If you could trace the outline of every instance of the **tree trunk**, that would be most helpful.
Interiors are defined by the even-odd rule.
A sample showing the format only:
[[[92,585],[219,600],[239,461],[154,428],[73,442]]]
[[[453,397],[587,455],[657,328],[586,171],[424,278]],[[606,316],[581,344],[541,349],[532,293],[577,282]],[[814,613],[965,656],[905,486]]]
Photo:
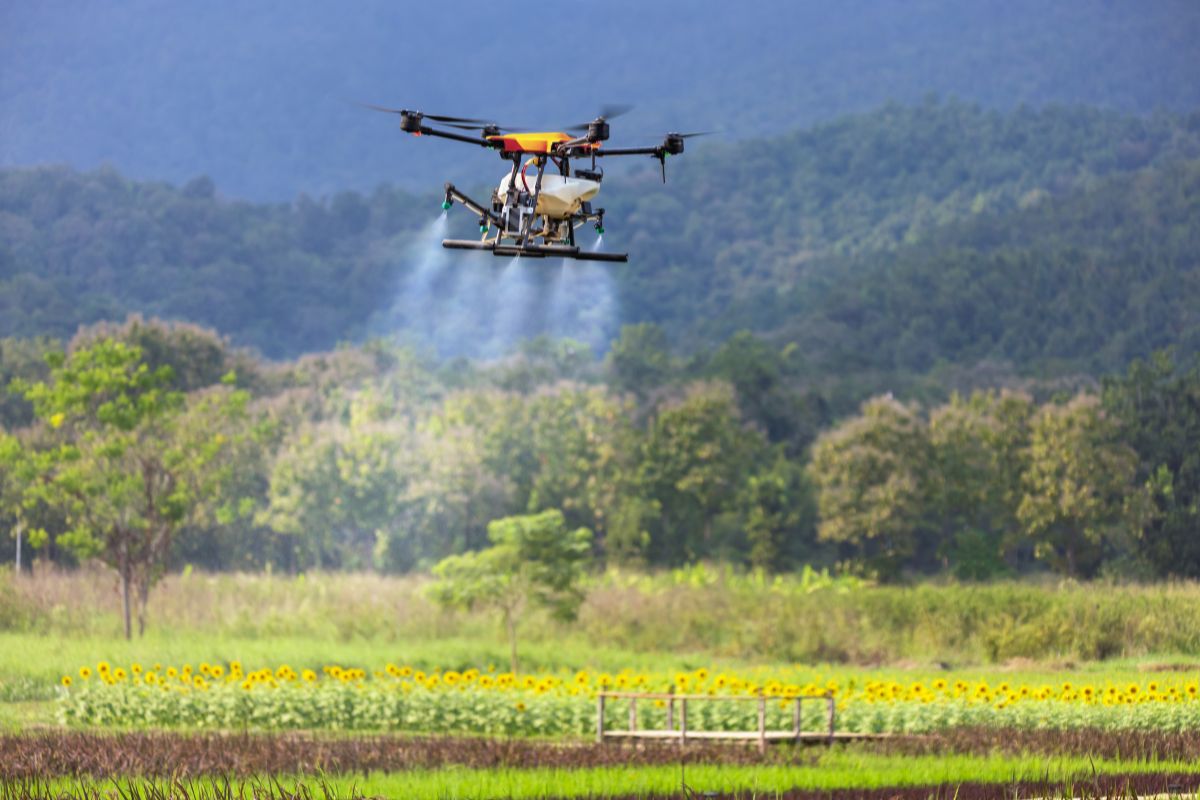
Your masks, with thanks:
[[[505,608],[504,613],[505,623],[509,640],[510,648],[510,670],[512,674],[516,675],[519,668],[517,644],[516,619],[512,610]]]
[[[148,603],[149,583],[148,578],[144,578],[138,581],[137,592],[138,607],[137,610],[138,634],[140,639],[144,637],[147,603]]]
[[[130,570],[127,556],[123,555],[121,560],[120,571],[121,584],[123,607],[123,615],[125,638],[129,641],[132,637],[131,610],[131,581]]]

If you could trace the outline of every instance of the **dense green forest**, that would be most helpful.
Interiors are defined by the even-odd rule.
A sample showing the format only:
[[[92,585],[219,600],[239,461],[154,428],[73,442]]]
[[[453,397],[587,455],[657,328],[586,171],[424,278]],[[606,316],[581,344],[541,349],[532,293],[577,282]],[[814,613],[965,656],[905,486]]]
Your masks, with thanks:
[[[436,244],[438,199],[388,188],[274,205],[227,200],[206,177],[179,186],[131,181],[110,168],[88,173],[48,167],[0,172],[0,349],[0,521],[57,562],[139,551],[140,576],[126,555],[122,575],[148,586],[165,566],[424,569],[445,557],[486,546],[489,521],[512,515],[559,510],[566,526],[590,530],[594,557],[612,563],[675,565],[713,559],[778,571],[809,563],[892,579],[937,571],[972,579],[1049,570],[1073,576],[1199,576],[1200,472],[1200,114],[1139,117],[1076,107],[994,112],[960,102],[888,107],[743,148],[718,143],[671,161],[665,187],[651,165],[606,183],[607,245],[633,252],[630,265],[585,273],[573,265],[448,259]],[[612,304],[591,306],[552,329],[546,309],[563,293],[586,298],[612,291]]]
[[[793,354],[743,331],[703,356],[681,361],[667,351],[662,330],[650,324],[626,327],[602,362],[574,342],[534,339],[506,360],[439,362],[382,341],[280,363],[262,361],[201,328],[136,320],[81,330],[63,351],[51,341],[0,341],[0,369],[12,389],[0,434],[0,510],[6,526],[59,562],[97,555],[120,570],[129,550],[144,553],[144,580],[185,562],[213,568],[371,568],[398,572],[426,568],[446,556],[486,547],[488,523],[501,517],[552,510],[570,526],[591,530],[595,558],[611,563],[668,566],[713,559],[778,571],[812,563],[887,579],[946,570],[968,579],[1051,570],[1072,576],[1200,576],[1194,532],[1200,521],[1200,363],[1182,364],[1163,352],[1086,391],[981,391],[926,405],[878,396],[836,421],[824,397],[795,383]]]
[[[748,146],[699,146],[669,164],[670,183],[663,186],[653,165],[605,184],[609,248],[631,251],[631,263],[610,271],[616,307],[608,315],[581,315],[563,334],[592,343],[609,341],[620,323],[656,322],[679,350],[710,346],[745,328],[798,345],[811,381],[860,376],[859,394],[898,385],[941,365],[1015,364],[1017,373],[1110,372],[1169,343],[1186,355],[1196,349],[1197,161],[1200,157],[1200,115],[1137,117],[1079,108],[994,112],[954,101],[883,109]],[[285,358],[376,335],[421,333],[395,301],[421,264],[421,237],[437,214],[437,200],[387,188],[268,206],[227,200],[203,177],[181,187],[128,181],[110,169],[87,173],[41,168],[0,172],[0,335],[69,337],[77,326],[134,312],[206,324],[270,357]],[[478,355],[478,316],[500,313],[505,295],[483,296],[472,315],[439,318],[442,352]],[[559,265],[524,266],[532,286],[515,314],[523,322],[505,344],[542,333],[537,317]],[[494,260],[463,260],[451,284],[434,287],[443,297],[480,283],[500,266]],[[474,222],[454,209],[455,225]]]

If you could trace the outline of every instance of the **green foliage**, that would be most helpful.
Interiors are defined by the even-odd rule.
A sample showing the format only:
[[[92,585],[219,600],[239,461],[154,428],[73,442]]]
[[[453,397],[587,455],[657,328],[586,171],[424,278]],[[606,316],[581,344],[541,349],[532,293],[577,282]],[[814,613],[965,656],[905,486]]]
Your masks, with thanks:
[[[934,462],[929,478],[931,524],[939,537],[941,554],[949,560],[959,578],[986,579],[1005,569],[999,555],[1019,550],[1022,530],[1016,511],[1022,496],[1021,478],[1026,469],[1028,456],[1029,422],[1034,406],[1027,394],[1005,393],[975,393],[965,399],[955,394],[948,403],[929,412],[929,436]]]
[[[450,556],[434,566],[433,573],[438,580],[429,587],[429,596],[441,605],[468,610],[480,606],[494,608],[501,614],[510,642],[512,672],[518,671],[517,626],[528,606],[546,610],[554,619],[569,620],[574,618],[584,597],[580,583],[591,556],[592,532],[584,528],[568,531],[561,511],[552,509],[536,514],[495,520],[488,525],[488,537],[492,544],[487,549]]]
[[[811,484],[800,465],[778,453],[775,458],[748,477],[738,499],[748,547],[748,562],[758,568],[777,572],[801,562],[815,553],[811,534],[815,529],[816,511]]]
[[[643,394],[667,382],[672,372],[671,356],[665,331],[659,326],[649,323],[622,326],[618,339],[613,341],[605,358],[605,365],[608,372],[610,384],[619,389]]]
[[[0,451],[0,458],[19,488],[6,508],[19,514],[44,507],[60,511],[67,526],[56,541],[80,558],[97,557],[118,571],[123,587],[127,636],[131,635],[130,592],[137,593],[139,629],[143,629],[148,592],[166,568],[174,532],[189,519],[203,520],[206,509],[218,507],[226,472],[225,455],[237,444],[248,395],[224,387],[188,396],[169,388],[172,370],[164,365],[153,371],[141,360],[141,350],[112,339],[99,339],[66,355],[51,352],[46,358],[51,368],[48,381],[14,383],[30,402],[45,435],[22,446],[9,436]]]
[[[856,552],[859,563],[882,575],[893,576],[917,551],[930,456],[927,434],[916,410],[889,397],[875,399],[863,405],[862,415],[821,436],[814,445],[809,474],[818,491],[820,517],[819,534],[822,539],[846,544]]]
[[[1064,405],[1051,404],[1041,408],[1031,421],[1028,469],[1023,476],[1025,492],[1016,513],[1035,543],[1035,554],[1069,576],[1093,574],[1101,559],[1106,545],[1139,532],[1144,496],[1132,486],[1136,468],[1136,454],[1118,438],[1115,424],[1103,412],[1097,397],[1079,396]]]
[[[1200,645],[1200,619],[1193,613],[1200,593],[1195,585],[1125,585],[1108,582],[1001,580],[980,586],[944,582],[885,587],[817,571],[770,575],[709,566],[669,572],[610,571],[584,581],[587,596],[575,621],[566,624],[549,618],[521,628],[521,660],[526,669],[595,668],[615,672],[625,667],[670,671],[778,664],[859,664],[870,669],[838,667],[837,676],[861,686],[865,673],[878,676],[881,664],[914,664],[932,679],[948,664],[995,684],[1005,680],[1057,684],[1053,672],[1067,659],[1098,684],[1148,680],[1139,665],[1189,664]],[[0,580],[0,611],[15,628],[0,632],[0,691],[16,693],[28,686],[56,684],[60,676],[94,661],[193,664],[220,659],[318,669],[326,663],[371,666],[390,658],[423,669],[462,669],[507,661],[507,633],[496,626],[494,609],[482,608],[449,619],[422,595],[427,578],[345,574],[311,574],[302,579],[277,575],[171,575],[154,590],[155,612],[144,639],[128,643],[116,635],[121,626],[120,603],[109,582],[92,573]],[[1037,675],[1013,675],[1014,668]]]
[[[595,703],[589,696],[473,691],[451,692],[401,691],[399,687],[324,686],[316,690],[305,687],[245,691],[236,685],[215,686],[203,692],[166,692],[156,687],[91,685],[63,695],[59,708],[60,718],[68,724],[107,727],[130,726],[276,730],[315,729],[362,731],[398,730],[421,733],[503,736],[582,736],[595,729]],[[961,728],[1015,728],[1023,730],[1119,730],[1188,731],[1200,723],[1200,707],[1195,703],[1135,707],[1028,703],[1001,711],[989,703],[970,703],[966,699],[953,703],[897,702],[884,705],[853,703],[837,714],[839,732],[930,734]],[[694,702],[688,710],[691,730],[753,731],[757,724],[757,707],[751,702]],[[770,731],[791,729],[793,703],[776,701],[768,703],[767,727]],[[645,702],[639,710],[640,725],[647,729],[666,729],[666,710]],[[805,711],[802,727],[809,732],[820,731],[825,720],[823,704],[811,701]],[[611,702],[605,718],[610,730],[628,724],[627,710]]]
[[[1131,359],[1148,357],[1154,350],[1174,345],[1184,357],[1198,352],[1200,337],[1190,310],[1198,304],[1195,258],[1200,162],[1191,160],[1133,174],[1085,182],[1072,192],[1058,193],[1031,207],[955,221],[895,249],[826,259],[785,299],[759,297],[746,302],[758,308],[756,328],[797,344],[818,374],[878,371],[902,380],[945,363],[963,367],[991,362],[1014,364],[1020,373],[1061,376],[1076,372],[1096,374],[1124,369]]]
[[[845,383],[855,394],[841,410],[852,410],[862,398],[946,362],[969,366],[987,358],[1052,372],[1124,369],[1129,360],[1173,343],[1185,354],[1196,351],[1194,268],[1198,129],[1196,116],[1161,114],[1146,118],[1083,108],[1019,109],[1002,113],[953,102],[886,107],[750,145],[717,143],[690,153],[666,188],[649,169],[605,187],[611,227],[636,244],[634,265],[613,270],[625,323],[653,324],[680,350],[715,346],[740,329],[772,334],[771,352],[794,343],[810,379]],[[79,325],[141,311],[212,326],[235,342],[276,358],[364,339],[412,265],[405,248],[424,220],[421,199],[393,189],[271,206],[232,202],[202,188],[131,182],[109,170],[84,175],[55,168],[0,172],[6,260],[0,268],[0,335],[72,335]],[[662,381],[670,348],[650,329],[632,328],[610,363],[614,386],[640,393]],[[798,422],[777,393],[743,410],[773,431]],[[815,432],[797,431],[797,453]],[[710,375],[740,381],[716,369]]]
[[[261,523],[298,539],[306,561],[316,567],[362,568],[378,561],[394,569],[412,569],[421,553],[419,543],[406,540],[398,524],[405,496],[405,485],[416,471],[410,462],[414,437],[405,423],[388,423],[369,418],[357,403],[347,425],[326,422],[305,427],[290,436],[274,459],[269,481],[269,505],[258,515]]]
[[[733,388],[724,383],[694,384],[683,398],[663,405],[649,424],[643,443],[636,480],[640,496],[656,498],[662,512],[655,532],[651,534],[648,556],[659,563],[679,563],[720,553],[724,544],[715,537],[714,522],[717,516],[732,509],[748,469],[766,449],[762,435],[744,425]]]
[[[1122,439],[1138,454],[1137,480],[1145,483],[1150,491],[1153,513],[1145,523],[1140,543],[1140,554],[1151,563],[1159,574],[1194,577],[1200,576],[1200,539],[1195,534],[1200,528],[1200,362],[1185,370],[1168,352],[1159,352],[1146,361],[1134,361],[1125,376],[1112,377],[1105,382],[1103,401],[1104,409],[1120,422]]]

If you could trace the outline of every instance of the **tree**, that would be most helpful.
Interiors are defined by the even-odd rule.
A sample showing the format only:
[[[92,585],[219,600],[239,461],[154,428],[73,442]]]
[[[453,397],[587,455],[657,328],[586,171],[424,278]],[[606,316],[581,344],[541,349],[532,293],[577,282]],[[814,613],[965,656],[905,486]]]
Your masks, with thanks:
[[[527,510],[533,512],[548,508],[560,508],[569,524],[590,527],[600,539],[606,538],[607,518],[619,493],[622,473],[629,467],[631,433],[628,419],[632,412],[632,402],[620,400],[603,387],[589,387],[562,383],[542,392],[527,402],[528,432],[533,458],[537,466],[531,482]]]
[[[259,367],[246,352],[233,349],[227,340],[213,330],[189,323],[164,321],[156,319],[147,320],[133,313],[122,323],[101,322],[79,330],[68,345],[69,350],[80,349],[104,338],[123,342],[128,346],[138,348],[142,360],[152,372],[162,366],[170,367],[171,382],[169,388],[187,392],[219,384],[223,377],[233,372],[241,386],[257,382]]]
[[[816,422],[812,396],[806,397],[789,390],[786,381],[794,371],[795,349],[793,344],[779,351],[744,329],[736,333],[720,345],[707,360],[702,371],[706,377],[728,381],[736,389],[739,406],[746,418],[762,428],[771,442],[785,444],[789,455],[796,456],[810,444]]]
[[[424,467],[412,477],[409,492],[411,523],[429,542],[428,555],[437,558],[486,546],[488,520],[526,510],[526,502],[536,466],[532,459],[522,403],[518,396],[500,392],[462,392],[448,398],[418,429],[416,461]]]
[[[1021,481],[1027,452],[1029,420],[1035,407],[1027,395],[1005,392],[975,392],[967,400],[957,394],[930,414],[929,437],[932,459],[929,474],[929,522],[937,532],[941,554],[961,578],[986,579],[1004,568],[1001,553],[1017,546],[1022,529],[1015,514],[1021,499]]]
[[[5,390],[15,380],[43,380],[48,374],[48,367],[43,357],[44,353],[58,347],[56,341],[43,337],[32,339],[22,339],[6,338],[0,339],[0,429],[15,430],[30,424],[33,420],[32,405],[17,393]]]
[[[468,610],[477,607],[495,609],[501,616],[510,646],[510,668],[515,673],[519,668],[517,642],[518,624],[528,607],[542,608],[555,618],[566,621],[574,619],[584,596],[579,584],[590,558],[592,533],[584,527],[568,532],[562,513],[552,509],[539,514],[504,518],[490,522],[487,534],[493,545],[486,549],[448,557],[434,567],[433,573],[437,580],[428,589],[433,600],[443,606]]]
[[[226,516],[242,511],[222,492],[227,457],[242,436],[247,395],[224,386],[187,395],[166,388],[172,379],[170,367],[151,371],[141,360],[140,349],[104,338],[65,356],[56,352],[47,357],[52,371],[47,382],[13,384],[33,403],[36,420],[52,434],[43,445],[31,448],[6,447],[0,456],[15,475],[22,490],[18,513],[42,503],[63,513],[68,527],[58,542],[81,558],[95,556],[116,570],[121,581],[125,635],[132,637],[132,607],[136,601],[139,634],[144,632],[149,591],[164,572],[174,533],[186,522],[205,519],[210,513]]]
[[[1133,362],[1126,375],[1106,381],[1103,394],[1103,408],[1121,422],[1121,437],[1138,455],[1137,483],[1151,486],[1155,513],[1147,520],[1140,542],[1142,555],[1163,575],[1200,577],[1200,460],[1200,359],[1185,371],[1167,351],[1156,353],[1150,360]]]
[[[308,563],[316,567],[362,568],[376,561],[378,566],[406,570],[414,567],[420,554],[414,542],[403,539],[399,522],[412,469],[406,460],[414,439],[405,422],[374,420],[360,402],[352,407],[349,423],[344,425],[331,421],[301,428],[284,443],[270,470],[269,506],[259,515],[260,522],[295,538]]]
[[[716,544],[713,535],[714,521],[720,513],[731,510],[749,469],[766,449],[766,443],[759,432],[744,425],[732,387],[722,382],[692,384],[682,399],[659,408],[646,433],[642,449],[636,494],[657,499],[661,507],[660,536],[651,540],[650,549],[653,559],[662,562],[695,560],[712,554]]]
[[[927,430],[915,410],[887,396],[867,401],[860,414],[819,437],[814,445],[808,474],[816,488],[819,514],[818,536],[821,540],[843,543],[853,548],[860,566],[888,578],[895,575],[917,553],[926,493],[926,476],[929,460]]]
[[[618,339],[613,342],[605,360],[610,382],[615,388],[645,397],[650,391],[668,380],[672,371],[672,363],[665,332],[661,327],[652,323],[641,323],[622,326]]]
[[[807,554],[814,540],[816,514],[810,485],[801,465],[788,459],[782,452],[777,452],[774,459],[761,467],[748,478],[739,496],[738,503],[749,548],[748,559],[753,566],[765,570],[780,571]]]
[[[1106,546],[1136,533],[1145,513],[1144,493],[1134,485],[1138,459],[1133,450],[1119,440],[1117,422],[1104,412],[1097,397],[1082,394],[1065,404],[1046,404],[1032,417],[1028,461],[1023,481],[1024,493],[1016,513],[1035,545],[1035,555],[1068,576],[1092,575],[1104,556]]]

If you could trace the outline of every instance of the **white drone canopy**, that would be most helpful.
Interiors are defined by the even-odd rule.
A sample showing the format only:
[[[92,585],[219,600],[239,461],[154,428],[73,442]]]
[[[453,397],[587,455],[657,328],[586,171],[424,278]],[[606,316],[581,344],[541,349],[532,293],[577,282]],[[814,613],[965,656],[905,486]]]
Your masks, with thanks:
[[[589,201],[599,193],[600,183],[596,181],[547,173],[541,176],[541,188],[534,213],[548,216],[554,219],[565,219],[579,212],[584,202]],[[497,189],[497,197],[501,203],[506,202],[510,188],[515,181],[518,191],[533,191],[534,179],[525,177],[520,173],[504,175]]]

